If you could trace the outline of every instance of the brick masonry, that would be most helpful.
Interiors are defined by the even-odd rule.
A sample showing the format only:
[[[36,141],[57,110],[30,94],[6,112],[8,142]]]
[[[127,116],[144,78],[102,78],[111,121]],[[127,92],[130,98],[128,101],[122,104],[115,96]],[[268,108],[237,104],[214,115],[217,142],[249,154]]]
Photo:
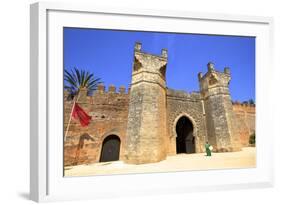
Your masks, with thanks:
[[[137,42],[135,46],[131,85],[129,91],[123,86],[117,90],[112,84],[106,91],[104,85],[99,85],[97,91],[91,96],[87,96],[87,92],[84,88],[79,93],[78,104],[93,117],[88,127],[84,128],[75,120],[71,120],[64,144],[64,166],[99,162],[104,139],[112,134],[118,136],[121,142],[119,159],[128,163],[137,164],[156,162],[163,160],[169,155],[176,155],[176,125],[179,119],[183,116],[187,117],[192,123],[195,140],[195,152],[204,152],[204,145],[206,141],[213,145],[217,152],[235,151],[239,150],[244,146],[248,146],[249,135],[255,131],[255,106],[236,103],[232,103],[228,87],[231,77],[229,68],[225,68],[223,72],[217,71],[212,63],[208,63],[206,75],[199,73],[198,77],[200,88],[198,92],[186,92],[166,88],[166,66],[168,62],[168,55],[167,50],[163,49],[160,57],[141,51],[141,44]],[[65,90],[64,103],[64,131],[66,132],[73,103],[67,100],[67,93]]]

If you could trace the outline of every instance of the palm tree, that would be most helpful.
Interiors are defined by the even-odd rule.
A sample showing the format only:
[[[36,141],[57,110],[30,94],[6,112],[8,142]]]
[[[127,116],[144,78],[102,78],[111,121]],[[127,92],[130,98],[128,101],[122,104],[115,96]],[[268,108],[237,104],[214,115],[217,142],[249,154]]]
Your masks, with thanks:
[[[88,95],[92,95],[93,93],[97,88],[98,84],[101,84],[101,78],[99,78],[95,77],[93,73],[89,73],[89,72],[84,70],[78,69],[75,66],[74,69],[72,69],[69,71],[65,69],[64,70],[64,89],[66,89],[69,93],[68,100],[75,98],[73,97],[78,94],[81,88],[86,88],[88,93]]]

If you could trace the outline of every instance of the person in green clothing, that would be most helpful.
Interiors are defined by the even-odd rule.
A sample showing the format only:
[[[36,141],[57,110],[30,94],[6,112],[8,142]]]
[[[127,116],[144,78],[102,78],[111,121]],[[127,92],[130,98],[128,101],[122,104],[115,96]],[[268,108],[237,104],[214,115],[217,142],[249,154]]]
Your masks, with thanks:
[[[211,152],[210,148],[211,146],[207,141],[205,145],[206,153],[207,155],[205,156],[211,156]]]

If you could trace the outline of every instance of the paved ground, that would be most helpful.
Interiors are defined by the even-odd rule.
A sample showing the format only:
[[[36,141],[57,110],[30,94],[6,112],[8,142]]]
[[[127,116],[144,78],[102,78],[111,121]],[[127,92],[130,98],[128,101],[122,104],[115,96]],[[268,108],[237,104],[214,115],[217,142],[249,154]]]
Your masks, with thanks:
[[[167,157],[167,159],[157,163],[154,163],[138,165],[127,164],[121,161],[98,163],[86,165],[81,165],[70,167],[65,167],[65,176],[87,176],[94,175],[115,174],[138,173],[179,171],[192,170],[220,169],[233,168],[248,168],[256,166],[256,149],[252,147],[243,148],[243,150],[238,152],[222,153],[212,153],[212,156],[210,157],[205,156],[205,153],[191,154],[180,154],[173,156]]]

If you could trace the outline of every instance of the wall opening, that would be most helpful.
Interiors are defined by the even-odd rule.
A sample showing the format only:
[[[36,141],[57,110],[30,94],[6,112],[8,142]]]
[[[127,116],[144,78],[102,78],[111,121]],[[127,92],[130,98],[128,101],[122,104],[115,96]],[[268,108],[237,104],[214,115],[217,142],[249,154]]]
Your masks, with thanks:
[[[186,116],[182,116],[178,121],[176,125],[176,131],[177,135],[176,140],[176,148],[177,154],[182,153],[195,153],[195,138],[193,135],[193,127],[192,123]]]
[[[116,135],[108,135],[104,140],[102,144],[101,156],[100,157],[100,162],[116,161],[119,160],[120,146],[120,138]]]

